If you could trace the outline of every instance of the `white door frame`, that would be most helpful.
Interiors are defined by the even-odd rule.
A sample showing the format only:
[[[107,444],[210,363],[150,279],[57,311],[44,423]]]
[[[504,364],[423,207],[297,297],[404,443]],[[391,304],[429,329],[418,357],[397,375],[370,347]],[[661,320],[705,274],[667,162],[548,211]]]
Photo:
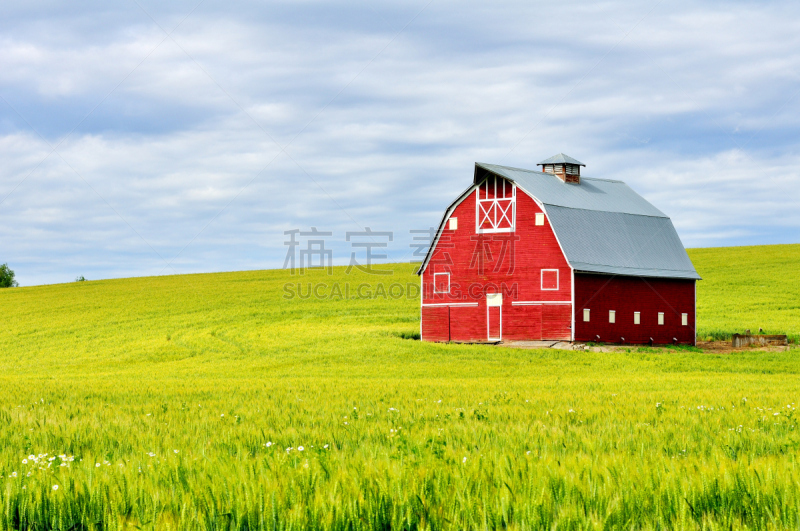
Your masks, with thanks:
[[[492,341],[502,341],[502,293],[488,293],[486,296],[486,300],[487,340]],[[499,307],[499,337],[492,337],[490,323],[490,307]]]

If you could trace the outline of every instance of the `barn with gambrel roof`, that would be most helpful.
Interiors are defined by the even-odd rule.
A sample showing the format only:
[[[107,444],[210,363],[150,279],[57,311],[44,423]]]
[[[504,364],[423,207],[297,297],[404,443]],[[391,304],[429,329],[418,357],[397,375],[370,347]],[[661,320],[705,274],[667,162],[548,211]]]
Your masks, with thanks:
[[[695,344],[696,282],[699,278],[669,217],[619,180],[581,177],[582,163],[561,153],[539,163],[541,170],[536,171],[476,162],[472,184],[447,208],[432,244],[418,272],[421,278],[421,338],[430,341],[494,342],[504,340],[599,341],[613,343]]]

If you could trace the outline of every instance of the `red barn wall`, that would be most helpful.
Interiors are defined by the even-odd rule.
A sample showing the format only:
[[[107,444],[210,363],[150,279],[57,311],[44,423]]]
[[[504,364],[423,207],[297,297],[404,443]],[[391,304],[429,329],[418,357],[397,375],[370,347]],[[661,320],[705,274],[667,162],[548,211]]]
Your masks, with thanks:
[[[503,292],[502,317],[502,339],[559,339],[568,341],[571,337],[571,269],[562,252],[546,216],[543,226],[535,226],[535,214],[543,212],[533,199],[517,188],[515,231],[510,233],[476,234],[476,195],[474,191],[457,206],[450,219],[457,218],[458,229],[450,231],[447,223],[440,239],[422,276],[422,339],[433,341],[487,341],[487,310],[485,292]],[[541,290],[541,269],[558,269],[559,285],[557,290]],[[434,273],[450,272],[451,290],[449,294],[433,293]],[[514,302],[532,302],[540,304],[518,306]],[[561,304],[542,304],[556,302]]]
[[[596,341],[599,334],[601,342],[619,343],[624,336],[624,343],[648,343],[652,336],[654,343],[672,343],[674,337],[682,344],[695,344],[695,282],[691,280],[644,278],[575,273],[575,301],[576,341]],[[583,308],[590,308],[590,322],[583,322]],[[609,310],[616,311],[616,320],[614,324],[609,323]],[[688,325],[682,326],[681,320],[681,313],[688,313]],[[640,312],[640,325],[634,325],[634,312]],[[664,325],[658,325],[658,312],[664,312]]]
[[[421,317],[421,337],[426,340],[444,342],[450,341],[450,308],[446,306],[432,307],[423,307]]]

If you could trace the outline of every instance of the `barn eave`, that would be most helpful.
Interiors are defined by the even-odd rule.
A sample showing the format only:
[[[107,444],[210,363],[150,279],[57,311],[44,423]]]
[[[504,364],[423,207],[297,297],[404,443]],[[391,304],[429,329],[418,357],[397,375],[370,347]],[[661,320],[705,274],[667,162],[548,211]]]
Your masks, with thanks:
[[[443,231],[446,223],[453,211],[468,197],[471,192],[475,190],[476,185],[471,185],[460,194],[447,208],[438,226],[436,234],[427,252],[425,257],[417,271],[416,274],[420,276],[423,274],[428,264]]]

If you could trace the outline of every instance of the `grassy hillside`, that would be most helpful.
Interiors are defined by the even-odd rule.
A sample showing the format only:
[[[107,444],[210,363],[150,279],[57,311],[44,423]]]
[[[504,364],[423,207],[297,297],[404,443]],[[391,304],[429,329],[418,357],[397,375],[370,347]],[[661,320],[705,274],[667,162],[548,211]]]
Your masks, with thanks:
[[[747,329],[755,332],[762,327],[766,333],[789,334],[796,338],[800,337],[800,245],[772,245],[766,246],[690,249],[689,254],[703,280],[698,283],[698,337],[728,338],[732,332],[742,333]]]
[[[479,346],[430,344],[404,339],[419,329],[418,300],[404,293],[417,282],[409,266],[397,266],[389,277],[310,271],[303,277],[272,271],[130,279],[0,290],[4,321],[0,346],[0,529],[332,529],[599,528],[796,527],[800,521],[799,439],[793,415],[800,385],[798,352],[715,356],[677,350],[665,354],[645,349],[620,354],[526,351]],[[715,258],[715,250],[697,250],[691,255],[705,280],[699,289],[700,323],[709,332],[762,327],[771,331],[798,330],[788,295],[798,284],[776,281],[778,305],[759,305],[761,322],[752,325],[742,303],[709,291],[724,277],[739,295],[750,293],[734,281],[754,275],[731,268],[732,257]],[[757,257],[786,255],[768,248],[741,265],[766,278],[770,265],[753,265]],[[306,297],[311,282],[323,298]],[[791,261],[772,269],[783,276]],[[717,316],[715,297],[726,304]]]

